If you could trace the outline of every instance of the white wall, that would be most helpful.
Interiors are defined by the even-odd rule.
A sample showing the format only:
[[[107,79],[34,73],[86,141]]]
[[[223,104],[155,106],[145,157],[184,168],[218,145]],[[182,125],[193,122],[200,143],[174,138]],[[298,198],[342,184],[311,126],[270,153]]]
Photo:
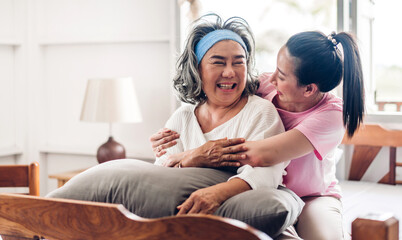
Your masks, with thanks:
[[[175,63],[179,31],[177,18],[178,14],[177,0],[1,0],[0,5],[0,73],[0,164],[39,162],[41,173],[41,196],[56,188],[56,180],[48,178],[48,175],[70,170],[83,169],[97,164],[95,156],[97,147],[107,140],[109,131],[108,124],[80,122],[79,118],[87,79],[99,77],[120,77],[129,76],[134,78],[144,122],[136,124],[114,124],[114,138],[125,146],[129,158],[139,158],[151,161],[153,157],[148,140],[149,136],[162,126],[173,111],[177,104],[172,92],[171,81]]]

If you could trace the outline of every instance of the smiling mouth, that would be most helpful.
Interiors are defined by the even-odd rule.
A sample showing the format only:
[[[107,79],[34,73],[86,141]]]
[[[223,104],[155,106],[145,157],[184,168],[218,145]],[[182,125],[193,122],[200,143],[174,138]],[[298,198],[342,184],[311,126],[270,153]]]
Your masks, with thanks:
[[[217,84],[218,88],[226,90],[234,89],[235,88],[237,84],[235,83],[231,83],[233,84]]]

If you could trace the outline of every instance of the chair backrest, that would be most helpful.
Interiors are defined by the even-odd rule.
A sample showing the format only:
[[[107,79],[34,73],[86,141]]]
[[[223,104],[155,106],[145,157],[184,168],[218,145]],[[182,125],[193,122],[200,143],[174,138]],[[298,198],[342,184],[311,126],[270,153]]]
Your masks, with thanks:
[[[39,196],[39,164],[36,162],[34,162],[29,165],[0,165],[0,187],[29,187],[29,195]]]
[[[399,181],[396,181],[396,167],[402,166],[401,163],[396,162],[396,148],[402,146],[402,130],[392,130],[386,129],[379,125],[375,124],[365,124],[358,130],[352,138],[348,138],[346,133],[341,144],[352,145],[354,146],[354,148],[349,176],[348,180],[360,180],[363,176],[377,155],[380,151],[382,147],[390,147],[390,152],[389,157],[390,171],[378,182],[391,184],[400,183]]]
[[[272,239],[265,234],[237,220],[210,215],[198,214],[148,219],[142,218],[130,212],[121,205],[115,204],[52,198],[36,197],[2,193],[0,197],[0,235],[11,236],[13,240],[22,239],[55,239],[88,239],[107,240],[111,239],[126,240],[137,240],[152,239],[175,240],[187,239],[196,240],[212,239],[229,240],[267,240]]]

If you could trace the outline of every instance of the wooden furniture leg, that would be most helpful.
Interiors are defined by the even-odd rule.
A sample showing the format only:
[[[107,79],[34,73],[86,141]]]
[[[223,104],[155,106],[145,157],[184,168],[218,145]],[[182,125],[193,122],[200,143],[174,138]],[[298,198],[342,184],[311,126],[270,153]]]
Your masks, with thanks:
[[[370,216],[359,218],[353,221],[352,226],[352,240],[398,240],[399,236],[399,221],[395,218],[391,216],[371,215]]]

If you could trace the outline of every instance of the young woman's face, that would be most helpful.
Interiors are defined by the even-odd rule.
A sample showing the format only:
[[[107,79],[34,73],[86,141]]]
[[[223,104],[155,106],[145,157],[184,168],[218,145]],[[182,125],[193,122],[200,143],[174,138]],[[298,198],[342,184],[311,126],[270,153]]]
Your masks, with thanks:
[[[304,101],[304,92],[305,88],[298,86],[298,80],[294,73],[295,67],[295,63],[296,59],[290,54],[285,46],[280,49],[277,58],[277,68],[273,75],[271,79],[271,83],[275,86],[277,90],[277,94],[276,101],[281,105],[294,105],[300,103]]]
[[[244,90],[246,85],[247,67],[245,51],[239,43],[231,40],[223,40],[212,46],[204,56],[200,64],[199,70],[203,86],[202,88],[207,97],[207,102],[222,106],[230,105],[240,98]]]

